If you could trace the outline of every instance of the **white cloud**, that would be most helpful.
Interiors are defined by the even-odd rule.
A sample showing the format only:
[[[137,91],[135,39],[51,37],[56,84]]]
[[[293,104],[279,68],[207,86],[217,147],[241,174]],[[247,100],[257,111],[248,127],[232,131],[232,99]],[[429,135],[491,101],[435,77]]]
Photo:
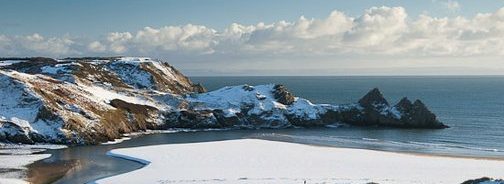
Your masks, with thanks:
[[[5,47],[6,47],[10,44],[10,40],[7,36],[3,35],[0,35],[0,49],[5,49]]]
[[[107,37],[107,41],[110,43],[109,47],[111,52],[116,53],[123,53],[127,51],[129,46],[131,45],[127,45],[129,41],[133,38],[132,34],[128,32],[112,32],[114,33],[109,33]]]
[[[365,13],[354,21],[354,26],[348,31],[347,31],[344,39],[352,45],[357,46],[365,46],[384,45],[392,43],[402,36],[407,29],[406,19],[407,15],[403,7],[395,7],[391,8],[387,7],[373,7],[373,8],[366,10]]]
[[[15,49],[24,49],[28,51],[43,54],[54,55],[58,56],[76,53],[71,47],[75,42],[66,36],[60,38],[56,37],[46,38],[36,33],[34,34],[25,36],[17,37],[15,39],[16,43],[13,44],[17,44],[22,48],[12,48]]]
[[[212,52],[212,48],[214,44],[216,34],[215,30],[202,26],[188,24],[184,26],[171,26],[163,27],[158,29],[149,27],[145,27],[144,29],[137,32],[133,40],[133,44],[137,44],[142,52],[149,52],[149,50],[157,49],[162,50],[168,51],[179,50],[188,50],[208,52]]]
[[[460,10],[461,6],[457,1],[450,0],[442,2],[443,5],[449,10],[453,12],[455,12],[459,10]]]
[[[106,51],[106,46],[101,43],[101,42],[98,41],[94,41],[92,42],[88,45],[88,49],[93,52],[102,52]]]
[[[295,21],[280,21],[268,24],[260,23],[253,25],[244,25],[235,23],[220,31],[201,25],[190,24],[179,26],[167,26],[158,28],[146,27],[135,32],[113,32],[101,39],[82,43],[76,41],[68,36],[47,38],[38,34],[22,36],[0,36],[0,51],[9,55],[31,55],[35,54],[51,56],[85,55],[102,54],[150,55],[160,57],[175,55],[179,57],[205,57],[211,55],[226,58],[230,56],[239,57],[255,58],[281,56],[325,57],[340,56],[366,56],[405,57],[430,56],[434,57],[445,56],[504,56],[504,8],[492,13],[482,13],[470,18],[462,17],[434,17],[426,15],[410,17],[403,7],[373,7],[364,11],[362,15],[354,17],[338,11],[331,12],[326,18],[320,19],[301,17]],[[456,1],[444,1],[454,7],[461,8]]]

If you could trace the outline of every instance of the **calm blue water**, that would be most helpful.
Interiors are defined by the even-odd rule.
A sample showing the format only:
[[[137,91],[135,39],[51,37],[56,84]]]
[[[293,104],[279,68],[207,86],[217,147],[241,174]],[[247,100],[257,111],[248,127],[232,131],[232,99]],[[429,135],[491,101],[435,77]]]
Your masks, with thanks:
[[[431,77],[192,77],[193,81],[203,83],[210,91],[228,85],[237,85],[246,83],[252,85],[275,83],[283,84],[297,96],[306,98],[316,103],[343,104],[356,102],[372,88],[378,87],[390,103],[394,104],[405,96],[411,99],[421,99],[437,116],[443,122],[452,128],[441,130],[407,130],[399,129],[355,128],[308,130],[271,134],[262,136],[283,139],[290,139],[290,141],[317,144],[385,150],[405,151],[466,156],[504,157],[504,76],[488,77],[453,77]]]
[[[370,149],[456,156],[468,156],[492,158],[504,158],[504,77],[191,77],[196,82],[200,82],[210,90],[214,90],[228,85],[281,83],[287,86],[295,95],[306,98],[316,103],[343,104],[356,102],[372,88],[379,87],[389,102],[394,103],[404,96],[414,99],[419,98],[438,116],[440,120],[452,128],[441,130],[415,130],[384,128],[343,127],[337,128],[290,129],[240,130],[200,132],[187,132],[145,135],[119,144],[111,145],[83,146],[59,150],[52,150],[46,151],[53,156],[40,162],[55,163],[59,161],[78,160],[81,165],[55,183],[84,183],[105,177],[131,171],[142,167],[142,164],[126,160],[106,156],[105,153],[111,149],[161,144],[170,144],[211,141],[247,138],[258,138],[319,145]],[[33,172],[38,172],[34,167]]]

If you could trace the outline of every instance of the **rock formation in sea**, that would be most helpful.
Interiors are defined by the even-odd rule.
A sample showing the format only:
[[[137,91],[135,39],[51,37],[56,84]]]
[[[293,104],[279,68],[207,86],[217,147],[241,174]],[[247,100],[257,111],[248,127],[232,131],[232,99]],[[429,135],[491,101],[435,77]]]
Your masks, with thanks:
[[[29,143],[94,144],[119,138],[122,134],[153,129],[188,128],[196,129],[209,128],[280,128],[325,126],[335,124],[346,124],[360,126],[385,126],[405,128],[446,128],[426,106],[419,99],[412,103],[406,97],[396,105],[390,106],[378,89],[373,89],[355,104],[340,105],[314,104],[307,100],[293,95],[285,86],[278,84],[269,84],[257,86],[244,85],[227,87],[208,92],[201,84],[195,84],[187,77],[167,63],[157,59],[134,57],[90,57],[86,58],[68,58],[59,60],[48,58],[0,58],[0,142]]]
[[[504,180],[500,179],[494,179],[487,177],[483,177],[481,178],[470,180],[465,181],[460,184],[504,184]]]

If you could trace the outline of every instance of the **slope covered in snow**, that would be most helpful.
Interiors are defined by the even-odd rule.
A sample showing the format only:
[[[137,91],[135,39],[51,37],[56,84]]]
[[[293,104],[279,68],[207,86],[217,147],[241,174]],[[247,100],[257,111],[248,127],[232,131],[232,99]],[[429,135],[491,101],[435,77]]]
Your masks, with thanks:
[[[377,89],[372,90],[357,103],[344,105],[313,104],[309,100],[293,96],[284,85],[272,84],[254,86],[244,85],[225,87],[215,91],[207,92],[200,84],[194,84],[177,70],[165,62],[145,57],[110,57],[106,58],[69,58],[58,60],[47,58],[27,58],[2,60],[4,65],[0,65],[0,105],[0,142],[30,143],[43,142],[69,144],[91,144],[110,141],[120,138],[122,134],[155,129],[186,128],[200,129],[205,128],[274,128],[322,126],[343,123],[368,126],[391,126],[407,128],[445,128],[420,100],[413,103],[406,99],[393,106],[389,105]]]
[[[9,61],[10,65],[1,65],[0,70],[0,113],[0,141],[27,143],[42,142],[73,144],[105,142],[119,137],[124,133],[156,128],[162,121],[159,117],[159,111],[171,109],[170,103],[156,99],[175,99],[182,94],[205,91],[203,87],[191,83],[188,78],[182,75],[164,62],[147,58],[119,57],[121,58],[78,58],[58,60],[47,58],[33,58],[16,62]],[[124,76],[123,72],[139,73],[144,76]],[[162,96],[176,96],[171,98]]]

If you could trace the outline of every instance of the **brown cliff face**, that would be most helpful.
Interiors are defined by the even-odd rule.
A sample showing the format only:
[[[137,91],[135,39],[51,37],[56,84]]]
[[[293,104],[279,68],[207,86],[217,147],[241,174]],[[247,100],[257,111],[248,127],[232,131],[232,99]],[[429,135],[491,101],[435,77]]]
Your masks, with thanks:
[[[291,94],[284,85],[278,84],[273,87],[274,91],[273,92],[275,99],[277,99],[277,101],[285,105],[291,105],[294,101],[294,95]]]
[[[77,58],[58,60],[47,58],[18,58],[19,62],[0,68],[0,76],[4,82],[0,85],[1,89],[11,89],[11,91],[1,91],[0,96],[12,96],[11,93],[22,93],[27,94],[11,101],[0,101],[1,107],[12,108],[0,112],[7,119],[0,119],[0,141],[27,143],[44,142],[70,144],[92,144],[109,141],[118,138],[125,133],[159,128],[159,112],[156,100],[159,92],[175,95],[204,92],[204,86],[194,84],[185,76],[166,63],[157,60],[147,61],[123,61],[119,58],[111,58]],[[14,113],[16,109],[28,112],[19,117]],[[17,117],[24,121],[16,121]],[[165,107],[162,103],[159,107]]]

